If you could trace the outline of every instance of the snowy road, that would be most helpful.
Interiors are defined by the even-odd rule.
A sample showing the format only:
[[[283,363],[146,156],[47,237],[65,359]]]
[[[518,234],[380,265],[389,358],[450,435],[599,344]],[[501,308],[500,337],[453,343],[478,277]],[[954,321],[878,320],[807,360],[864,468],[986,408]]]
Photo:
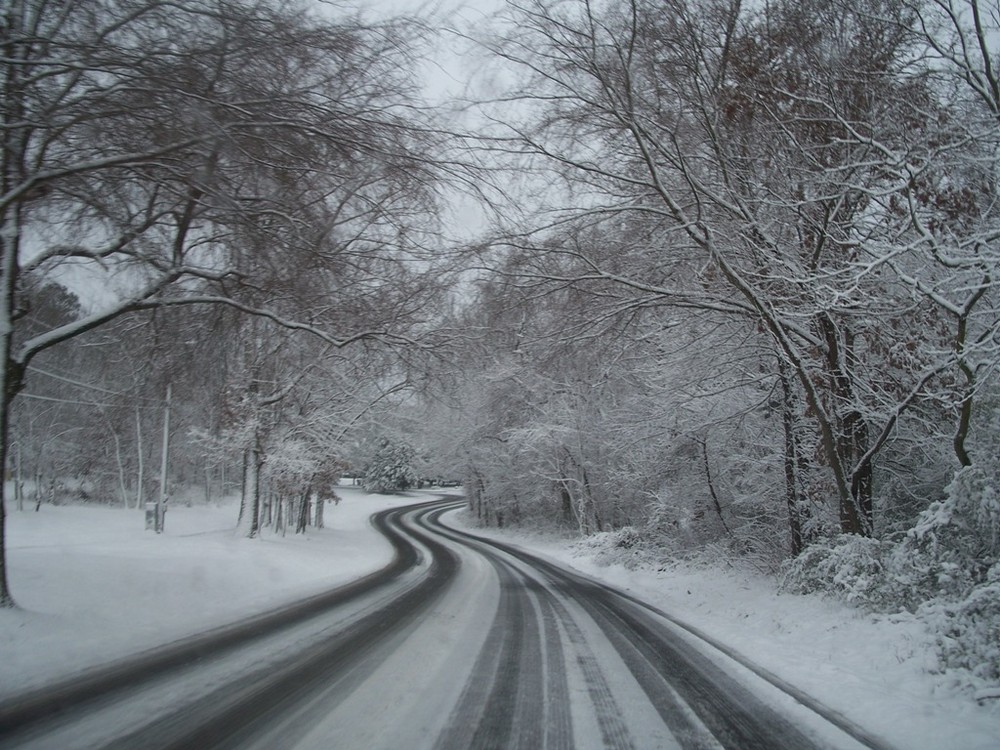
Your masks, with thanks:
[[[0,747],[9,748],[302,748],[360,750],[379,748],[638,748],[694,748],[787,749],[883,747],[804,696],[792,696],[651,609],[625,595],[519,551],[447,528],[447,514],[454,500],[383,511],[375,522],[396,548],[395,562],[351,586],[184,642],[0,706]]]

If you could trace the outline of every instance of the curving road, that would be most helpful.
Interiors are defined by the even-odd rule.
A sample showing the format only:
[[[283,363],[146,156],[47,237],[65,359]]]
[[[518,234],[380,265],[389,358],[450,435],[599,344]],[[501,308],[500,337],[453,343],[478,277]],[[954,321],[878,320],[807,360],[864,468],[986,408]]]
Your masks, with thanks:
[[[327,750],[514,748],[678,748],[787,749],[888,747],[850,722],[667,615],[624,594],[518,550],[449,528],[442,516],[462,504],[453,497],[384,512],[373,520],[397,551],[391,565],[355,583],[315,597],[0,704],[0,748],[144,748],[313,748]]]

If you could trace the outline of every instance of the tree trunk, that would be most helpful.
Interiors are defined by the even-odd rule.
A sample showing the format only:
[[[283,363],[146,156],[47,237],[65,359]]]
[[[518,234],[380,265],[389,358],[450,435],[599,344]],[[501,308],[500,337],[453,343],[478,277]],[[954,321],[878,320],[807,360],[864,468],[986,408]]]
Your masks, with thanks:
[[[598,505],[593,495],[590,484],[587,471],[581,467],[581,476],[582,492],[590,511],[596,532],[604,532],[604,525],[603,518],[599,510]]]
[[[315,526],[318,530],[324,528],[324,515],[325,499],[318,497],[316,501],[315,516]]]
[[[854,365],[853,336],[849,331],[840,332],[830,316],[825,314],[819,317],[820,328],[826,342],[826,364],[829,377],[836,431],[834,460],[841,475],[850,477],[849,490],[840,502],[840,527],[842,532],[870,536],[873,530],[873,514],[872,495],[873,489],[871,460],[866,460],[851,469],[867,453],[869,434],[867,423],[854,405],[854,393],[851,371]]]
[[[779,372],[782,389],[782,418],[784,433],[784,459],[785,493],[789,527],[791,551],[792,556],[798,556],[803,548],[802,520],[801,516],[802,500],[799,494],[797,471],[799,459],[795,430],[796,412],[792,381],[787,372],[787,364],[779,356]]]
[[[142,437],[142,432],[141,417],[138,404],[136,401],[135,412],[136,444],[137,466],[136,503],[136,508],[141,510],[144,504],[143,491],[144,483],[145,479],[144,474],[144,451]]]
[[[710,469],[709,459],[707,451],[707,440],[699,441],[702,451],[703,463],[708,487],[715,511],[727,535],[732,536],[732,533],[727,524],[724,517],[719,499],[716,492]]]
[[[5,482],[0,481],[0,544],[2,548],[0,556],[0,608],[12,608],[16,605],[10,590],[7,574],[6,563],[6,497]],[[8,410],[10,403],[4,398],[3,412],[0,416],[0,468],[6,465],[8,429]]]
[[[0,207],[0,472],[6,472],[10,439],[10,410],[14,399],[23,386],[24,367],[13,359],[15,297],[18,281],[20,247],[22,239],[22,204],[17,198]],[[7,61],[3,66],[2,95],[4,100],[0,154],[0,194],[7,196],[24,182],[28,144],[27,121],[25,117],[25,92],[23,83],[28,73],[15,62],[21,55],[21,47],[32,37],[27,32],[23,6],[9,3],[3,19],[6,26],[3,53]],[[9,586],[6,564],[6,482],[0,480],[0,607],[9,608],[16,606]]]
[[[301,496],[301,502],[297,519],[296,529],[296,533],[305,533],[308,523],[310,511],[310,500],[311,488],[307,487]]]
[[[237,525],[243,535],[249,538],[255,538],[259,532],[260,500],[260,471],[262,464],[260,448],[255,445],[252,449],[244,450],[243,485],[239,516]]]
[[[484,507],[483,507],[485,492],[485,484],[481,475],[477,472],[475,475],[476,497],[476,511],[477,519],[482,519],[484,514]]]
[[[17,510],[23,512],[24,491],[22,469],[22,451],[19,443],[17,450],[15,468],[15,483],[14,488]]]
[[[251,456],[252,481],[252,492],[250,496],[250,513],[248,537],[253,538],[257,536],[259,532],[260,514],[260,472],[262,464],[261,452],[258,446],[255,446]]]
[[[245,520],[248,515],[248,492],[250,457],[250,451],[244,448],[243,455],[242,480],[241,493],[241,499],[238,513],[237,528],[242,531],[245,525]]]
[[[0,333],[0,352],[1,362],[7,364],[0,373],[0,396],[2,400],[2,412],[0,412],[0,471],[5,470],[7,459],[9,431],[9,408],[13,398],[6,395],[10,393],[9,382],[6,377],[9,366],[9,355],[11,339],[10,331],[5,334]],[[16,604],[9,586],[6,563],[6,482],[0,480],[0,608],[14,608]],[[6,315],[9,321],[10,309],[4,309],[1,314]]]
[[[568,524],[575,523],[575,517],[571,494],[563,481],[557,482],[563,520]]]
[[[959,315],[955,346],[959,369],[964,376],[966,381],[962,400],[960,408],[959,421],[953,441],[954,450],[961,466],[968,467],[973,463],[967,449],[966,442],[971,424],[974,394],[977,385],[975,372],[965,359],[968,331],[967,314]]]
[[[121,441],[115,429],[111,427],[111,432],[114,442],[118,484],[120,495],[123,502],[123,507],[129,509],[129,500],[125,474],[124,464],[122,458],[121,445]]]

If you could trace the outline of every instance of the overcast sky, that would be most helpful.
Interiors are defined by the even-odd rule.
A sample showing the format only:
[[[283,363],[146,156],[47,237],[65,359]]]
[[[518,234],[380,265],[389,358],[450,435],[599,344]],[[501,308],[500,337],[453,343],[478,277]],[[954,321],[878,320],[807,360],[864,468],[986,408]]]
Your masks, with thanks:
[[[505,6],[505,0],[439,0],[433,3],[422,0],[352,0],[367,18],[413,15],[427,19],[432,26],[455,29],[466,34],[475,34],[484,31],[490,18]],[[438,37],[432,57],[422,66],[420,73],[425,82],[425,95],[431,103],[438,104],[464,97],[471,78],[484,72],[485,56],[475,51],[471,43],[457,35],[442,32]],[[471,238],[485,231],[488,223],[482,207],[471,197],[452,194],[444,219],[446,234],[454,239]],[[455,121],[448,124],[456,129],[469,128],[469,123],[462,112],[454,110]]]
[[[389,17],[401,15],[416,15],[429,20],[432,25],[455,28],[465,33],[480,31],[491,16],[504,7],[505,0],[439,0],[435,2],[424,0],[365,0],[357,2],[357,6],[366,16]],[[427,96],[437,101],[462,94],[471,75],[478,70],[481,61],[469,53],[467,44],[455,36],[444,33],[439,38],[436,53],[424,68]]]

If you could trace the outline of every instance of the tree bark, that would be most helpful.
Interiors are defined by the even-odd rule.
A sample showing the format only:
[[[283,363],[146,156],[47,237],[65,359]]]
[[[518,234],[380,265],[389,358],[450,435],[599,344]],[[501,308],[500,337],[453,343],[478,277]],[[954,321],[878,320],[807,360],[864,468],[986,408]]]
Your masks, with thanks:
[[[244,450],[243,483],[241,503],[237,526],[246,538],[253,538],[258,535],[260,526],[260,472],[262,464],[260,448],[256,443],[253,448]]]
[[[305,533],[308,523],[310,511],[310,501],[311,487],[307,487],[302,493],[296,527],[296,533]]]
[[[707,449],[707,440],[703,440],[698,442],[702,449],[703,464],[707,482],[715,511],[727,535],[732,536],[732,533],[727,524],[724,517],[719,499],[717,495],[711,473]]]
[[[983,285],[967,302],[959,318],[956,336],[955,349],[958,360],[958,366],[966,381],[960,408],[959,420],[953,442],[954,451],[962,467],[966,467],[972,465],[972,460],[966,446],[966,442],[971,426],[975,390],[977,385],[976,373],[966,360],[966,352],[968,333],[968,313],[983,295],[988,287],[989,277],[983,279]]]
[[[782,417],[784,436],[784,458],[783,462],[785,481],[785,494],[789,527],[791,556],[798,556],[803,548],[802,519],[801,515],[802,499],[799,494],[797,472],[799,461],[799,454],[795,432],[796,411],[792,380],[787,371],[787,364],[779,356],[779,375],[782,388]]]
[[[10,409],[14,399],[23,386],[23,368],[13,360],[13,344],[15,313],[15,296],[18,280],[22,209],[20,201],[3,203],[0,209],[0,472],[6,472],[10,439]],[[0,151],[0,194],[6,196],[23,183],[27,137],[24,120],[24,94],[22,80],[25,73],[16,63],[22,43],[15,40],[30,38],[24,31],[24,8],[20,2],[10,3],[1,21],[6,27],[4,51],[3,84],[4,109],[2,147]],[[10,608],[16,605],[9,586],[5,552],[0,557],[0,608]],[[6,482],[0,481],[0,551],[6,550]]]
[[[115,457],[119,492],[125,509],[130,508],[129,503],[128,490],[126,484],[125,471],[122,456],[121,440],[117,432],[112,425],[108,425],[113,438],[115,449]]]
[[[284,500],[281,496],[276,496],[273,501],[276,503],[274,529],[276,533],[280,531],[283,537],[285,535],[285,526],[283,509],[284,505]]]
[[[851,479],[847,496],[840,499],[840,527],[842,532],[870,536],[873,529],[872,482],[872,466],[870,458],[862,461],[866,453],[869,434],[868,425],[854,404],[855,396],[851,372],[854,362],[853,337],[849,330],[841,332],[830,316],[825,313],[819,317],[819,326],[826,343],[826,364],[830,385],[835,429],[835,458],[842,473],[846,475],[850,469]],[[860,461],[857,467],[851,470]]]
[[[141,417],[137,400],[135,407],[136,450],[137,463],[136,494],[136,508],[141,510],[143,506],[144,468],[144,451],[142,437],[142,432]]]

